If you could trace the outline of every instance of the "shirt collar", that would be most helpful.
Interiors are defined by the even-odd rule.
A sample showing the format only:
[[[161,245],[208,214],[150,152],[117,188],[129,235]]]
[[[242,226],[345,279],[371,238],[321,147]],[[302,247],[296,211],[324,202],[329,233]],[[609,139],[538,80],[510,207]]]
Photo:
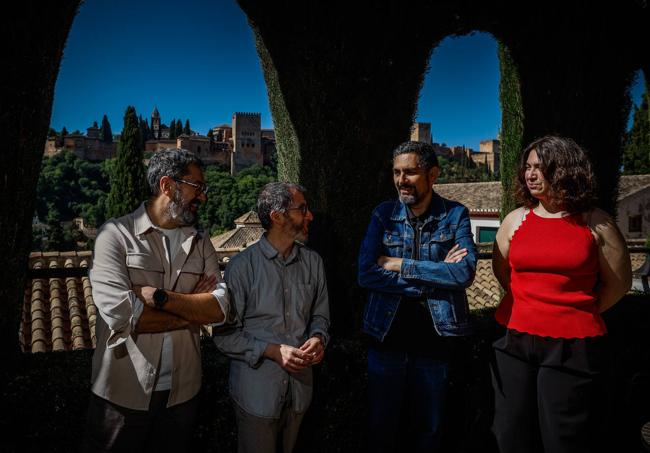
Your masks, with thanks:
[[[265,232],[259,241],[261,251],[266,258],[270,260],[279,257],[279,253],[268,240]],[[297,242],[295,242],[291,252],[287,259],[282,261],[288,264],[299,258],[299,252],[300,244]]]
[[[160,230],[161,228],[155,225],[151,220],[146,210],[145,206],[146,202],[143,202],[136,210],[133,215],[134,215],[134,232],[137,236],[148,232],[153,229],[154,230]],[[188,236],[197,234],[197,229],[193,226],[184,226],[179,227],[186,237]]]
[[[427,211],[419,217],[425,222],[433,220],[440,220],[446,216],[446,206],[443,198],[441,197],[434,191],[432,194],[432,198]],[[408,219],[408,212],[406,205],[402,202],[398,200],[396,203],[391,216],[391,220],[396,221],[403,221]]]

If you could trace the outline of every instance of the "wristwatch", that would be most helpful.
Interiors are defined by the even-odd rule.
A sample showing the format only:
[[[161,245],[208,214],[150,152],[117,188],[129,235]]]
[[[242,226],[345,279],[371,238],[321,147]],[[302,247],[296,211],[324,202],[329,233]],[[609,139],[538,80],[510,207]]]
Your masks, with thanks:
[[[159,309],[163,308],[165,304],[166,304],[168,300],[168,296],[165,290],[161,288],[159,288],[154,291],[153,295],[153,299],[155,307]]]

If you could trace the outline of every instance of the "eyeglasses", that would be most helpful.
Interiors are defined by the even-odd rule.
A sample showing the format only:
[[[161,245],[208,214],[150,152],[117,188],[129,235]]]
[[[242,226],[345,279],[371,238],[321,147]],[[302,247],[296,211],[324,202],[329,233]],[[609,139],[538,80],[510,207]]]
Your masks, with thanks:
[[[194,188],[196,193],[197,194],[202,193],[207,195],[209,188],[205,183],[197,183],[188,181],[178,178],[171,178],[175,181],[179,183],[183,183],[188,185]]]
[[[301,211],[302,215],[306,215],[309,208],[307,204],[305,203],[302,204],[296,207],[290,207],[285,209],[288,210],[297,210]]]

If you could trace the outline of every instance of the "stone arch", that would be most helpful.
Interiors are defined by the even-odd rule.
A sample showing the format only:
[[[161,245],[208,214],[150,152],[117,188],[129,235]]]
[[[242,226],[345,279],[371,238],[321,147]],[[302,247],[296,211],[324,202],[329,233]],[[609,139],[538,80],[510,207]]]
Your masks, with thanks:
[[[275,124],[283,178],[307,185],[317,217],[314,227],[315,246],[325,257],[331,284],[335,326],[346,333],[358,328],[361,302],[355,283],[356,250],[373,205],[391,194],[387,157],[390,150],[407,137],[429,55],[434,46],[446,36],[478,30],[492,33],[511,57],[512,79],[503,91],[521,100],[521,129],[513,131],[511,151],[539,136],[554,131],[574,138],[591,152],[599,179],[601,205],[612,212],[616,198],[617,168],[620,161],[620,147],[629,107],[626,91],[635,68],[642,66],[647,77],[650,61],[645,30],[650,15],[647,2],[628,0],[600,5],[582,0],[573,2],[553,1],[531,4],[492,0],[478,3],[447,0],[439,2],[347,2],[286,4],[280,1],[238,0],[255,33]],[[1,156],[2,174],[0,265],[2,275],[0,327],[3,355],[17,352],[16,325],[30,239],[30,227],[41,155],[51,113],[53,90],[64,45],[80,0],[70,0],[45,5],[31,1],[16,3],[17,12],[3,18],[7,82],[2,88],[1,130],[6,144]]]

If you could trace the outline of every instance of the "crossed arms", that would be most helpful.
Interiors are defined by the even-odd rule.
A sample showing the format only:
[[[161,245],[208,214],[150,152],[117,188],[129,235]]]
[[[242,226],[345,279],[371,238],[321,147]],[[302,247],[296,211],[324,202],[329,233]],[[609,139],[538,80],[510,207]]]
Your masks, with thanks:
[[[109,348],[115,347],[123,343],[134,330],[140,333],[153,333],[181,329],[192,323],[218,322],[224,320],[221,305],[210,292],[205,293],[211,284],[214,288],[217,280],[205,278],[199,281],[192,294],[170,293],[166,311],[156,309],[147,304],[146,297],[142,292],[146,287],[138,288],[131,282],[125,257],[127,248],[123,226],[111,221],[104,225],[97,236],[93,264],[89,274],[92,284],[94,301],[100,315],[111,331],[107,343]],[[210,253],[210,247],[205,247],[205,267],[208,272],[218,273],[218,266],[214,252]],[[227,307],[227,294],[223,286],[223,295],[219,300]],[[138,289],[145,300],[138,299]]]
[[[369,226],[360,249],[358,265],[358,281],[360,286],[377,291],[408,296],[420,296],[430,288],[435,287],[440,287],[452,289],[462,289],[468,287],[472,282],[476,264],[476,257],[475,248],[472,237],[468,210],[464,207],[454,237],[454,244],[443,261],[416,260],[399,257],[386,256],[387,252],[382,240],[386,227],[376,211],[372,215]]]

